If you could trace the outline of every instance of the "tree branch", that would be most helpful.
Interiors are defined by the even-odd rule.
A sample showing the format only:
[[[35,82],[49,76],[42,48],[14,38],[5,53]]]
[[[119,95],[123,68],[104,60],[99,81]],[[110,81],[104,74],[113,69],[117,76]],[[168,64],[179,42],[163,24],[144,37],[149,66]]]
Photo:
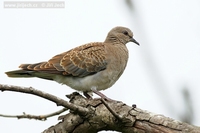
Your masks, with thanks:
[[[43,98],[53,102],[57,104],[57,106],[62,106],[68,109],[70,109],[82,115],[87,115],[88,111],[88,109],[86,108],[84,108],[80,106],[78,106],[74,104],[72,104],[62,99],[48,93],[43,92],[39,90],[37,90],[31,87],[23,87],[11,85],[4,85],[0,84],[0,89],[2,92],[5,91],[11,91],[25,93],[35,95]]]
[[[79,104],[80,101],[88,101],[83,106],[87,107],[91,106],[91,108],[95,108],[95,111],[91,112],[87,117],[78,115],[73,113],[69,113],[62,117],[62,122],[60,122],[54,126],[52,126],[44,131],[42,133],[50,133],[52,132],[57,133],[74,132],[72,133],[79,132],[84,132],[97,133],[98,131],[107,130],[117,131],[125,133],[145,133],[143,132],[154,133],[195,133],[200,132],[200,127],[198,127],[166,117],[162,115],[156,114],[146,111],[142,110],[138,108],[128,106],[122,102],[116,101],[111,101],[103,103],[101,99],[86,99],[81,96],[76,94],[70,101],[73,103]]]
[[[69,110],[67,108],[63,108],[63,109],[57,111],[49,114],[41,115],[35,115],[27,114],[24,112],[23,111],[23,115],[10,115],[0,114],[0,117],[14,118],[21,119],[23,118],[32,119],[44,121],[48,119],[46,118],[49,118],[60,114],[66,111],[67,110]]]
[[[42,133],[63,133],[70,132],[74,133],[81,132],[97,133],[99,131],[108,130],[117,131],[125,133],[142,133],[146,132],[151,133],[196,133],[200,132],[200,127],[198,127],[166,117],[162,115],[156,114],[133,107],[127,105],[121,102],[117,101],[110,101],[106,102],[100,99],[87,99],[79,94],[75,93],[66,96],[70,99],[70,102],[60,99],[52,95],[36,90],[31,87],[30,88],[14,86],[0,85],[0,90],[5,91],[5,90],[10,91],[14,91],[26,93],[36,95],[44,98],[54,102],[58,105],[71,109],[69,113],[65,115],[59,117],[59,122],[54,126],[52,126],[44,131]]]

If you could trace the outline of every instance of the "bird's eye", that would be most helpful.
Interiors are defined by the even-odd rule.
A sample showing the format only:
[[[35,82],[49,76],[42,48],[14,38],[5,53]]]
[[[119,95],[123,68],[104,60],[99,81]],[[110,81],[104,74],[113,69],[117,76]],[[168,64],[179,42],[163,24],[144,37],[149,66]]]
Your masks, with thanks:
[[[128,32],[126,31],[123,32],[124,35],[128,35]]]

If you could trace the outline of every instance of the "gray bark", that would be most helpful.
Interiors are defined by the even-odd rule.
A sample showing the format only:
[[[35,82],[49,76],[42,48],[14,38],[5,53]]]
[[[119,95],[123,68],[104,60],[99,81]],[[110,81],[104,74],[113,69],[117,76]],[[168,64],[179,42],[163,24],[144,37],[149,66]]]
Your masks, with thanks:
[[[198,127],[166,117],[162,115],[156,114],[133,107],[131,107],[121,102],[117,101],[106,101],[106,105],[109,107],[106,107],[104,102],[100,99],[87,99],[83,97],[77,93],[72,94],[67,97],[70,98],[70,102],[76,105],[83,106],[81,107],[86,108],[90,111],[83,115],[75,111],[71,111],[67,114],[59,117],[60,122],[55,125],[48,128],[42,133],[96,133],[99,131],[103,131],[109,130],[121,132],[126,133],[200,133],[200,127]]]

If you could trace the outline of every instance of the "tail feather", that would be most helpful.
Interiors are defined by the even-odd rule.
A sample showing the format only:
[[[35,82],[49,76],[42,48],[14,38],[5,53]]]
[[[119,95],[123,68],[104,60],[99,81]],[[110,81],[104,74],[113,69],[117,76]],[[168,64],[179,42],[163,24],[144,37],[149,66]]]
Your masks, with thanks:
[[[35,71],[28,70],[25,70],[21,69],[23,70],[17,70],[5,72],[5,75],[6,73],[8,77],[19,78],[27,78],[36,77],[44,79],[53,80],[53,76],[54,78],[55,74],[48,73]]]
[[[9,71],[4,73],[7,74],[8,77],[13,77],[18,78],[22,77],[23,78],[32,77],[36,77],[32,75],[33,71],[21,70],[15,70],[13,71]]]

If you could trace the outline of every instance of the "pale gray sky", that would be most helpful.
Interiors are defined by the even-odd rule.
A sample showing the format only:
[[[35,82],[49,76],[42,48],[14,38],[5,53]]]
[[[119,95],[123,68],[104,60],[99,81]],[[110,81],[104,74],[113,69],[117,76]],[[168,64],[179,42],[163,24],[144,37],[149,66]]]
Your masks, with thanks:
[[[168,1],[170,0],[133,1],[134,6],[131,12],[124,1],[109,0],[93,1],[94,0],[82,1],[75,0],[71,1],[65,1],[65,8],[59,9],[55,8],[47,9],[17,9],[19,8],[7,9],[3,8],[3,0],[0,4],[0,16],[1,20],[0,29],[0,36],[2,46],[0,50],[0,78],[2,84],[16,85],[29,87],[30,86],[55,95],[65,99],[65,95],[75,91],[68,87],[57,83],[36,78],[28,79],[18,79],[8,78],[3,72],[17,69],[21,63],[34,63],[47,60],[55,55],[85,43],[97,41],[104,41],[108,31],[115,26],[122,26],[129,27],[134,33],[134,38],[142,45],[140,46],[131,43],[127,44],[130,58],[125,72],[115,85],[109,89],[102,92],[110,98],[122,101],[129,105],[135,104],[140,108],[177,119],[184,115],[185,105],[181,91],[186,86],[191,94],[194,111],[194,116],[193,125],[200,125],[200,108],[197,101],[200,101],[200,70],[200,51],[200,2],[196,0],[189,1],[183,0]],[[11,92],[0,92],[0,103],[1,107],[0,114],[22,114],[22,112],[39,115],[49,113],[60,109],[55,104],[43,99],[30,95]],[[58,122],[56,117],[51,118],[44,122],[32,120],[21,120],[4,118],[0,117],[0,132],[32,132],[30,133],[40,132]]]

